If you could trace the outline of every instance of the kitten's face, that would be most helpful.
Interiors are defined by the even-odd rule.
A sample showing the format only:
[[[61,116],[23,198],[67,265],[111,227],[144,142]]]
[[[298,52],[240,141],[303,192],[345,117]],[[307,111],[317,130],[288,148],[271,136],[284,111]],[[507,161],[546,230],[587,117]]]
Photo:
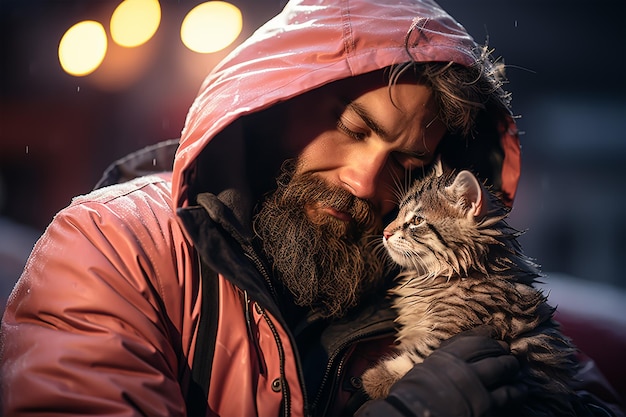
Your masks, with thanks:
[[[474,177],[468,171],[464,171],[454,178],[430,176],[413,185],[401,203],[398,215],[395,220],[386,227],[383,234],[383,244],[392,260],[404,268],[418,271],[420,273],[435,273],[450,269],[456,271],[465,269],[467,250],[472,244],[472,237],[476,228],[475,216],[480,212],[481,189]]]

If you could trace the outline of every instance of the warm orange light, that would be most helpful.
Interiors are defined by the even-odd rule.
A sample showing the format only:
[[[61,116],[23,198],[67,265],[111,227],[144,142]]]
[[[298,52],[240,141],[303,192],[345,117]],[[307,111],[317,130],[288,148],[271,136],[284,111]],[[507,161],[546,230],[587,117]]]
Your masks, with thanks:
[[[64,71],[71,75],[78,76],[84,76],[90,74],[98,68],[104,59],[107,49],[107,37],[103,26],[99,23],[95,21],[83,21],[76,24],[67,30],[59,42],[58,53],[60,63]]]
[[[186,16],[183,21],[181,27],[181,37],[182,41],[186,47],[195,52],[204,53],[212,53],[223,49],[230,45],[239,35],[242,29],[242,15],[240,10],[235,6],[229,3],[221,1],[211,1],[201,4],[192,9]]]
[[[158,0],[124,0],[118,6],[113,13],[110,22],[111,36],[114,42],[125,47],[135,47],[143,44],[153,37],[160,24],[161,18],[161,8]]]

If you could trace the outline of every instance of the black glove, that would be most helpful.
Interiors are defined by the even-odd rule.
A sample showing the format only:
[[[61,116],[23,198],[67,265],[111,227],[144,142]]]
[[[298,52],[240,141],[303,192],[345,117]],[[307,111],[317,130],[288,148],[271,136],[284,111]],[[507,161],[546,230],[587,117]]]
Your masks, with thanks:
[[[354,415],[358,417],[375,416],[393,417],[454,416],[480,416],[504,406],[509,406],[521,401],[525,397],[526,391],[523,385],[514,385],[515,378],[519,370],[519,361],[509,353],[508,345],[491,338],[492,328],[484,326],[457,335],[446,341],[420,364],[415,365],[404,377],[391,387],[389,395],[386,399],[368,401]]]

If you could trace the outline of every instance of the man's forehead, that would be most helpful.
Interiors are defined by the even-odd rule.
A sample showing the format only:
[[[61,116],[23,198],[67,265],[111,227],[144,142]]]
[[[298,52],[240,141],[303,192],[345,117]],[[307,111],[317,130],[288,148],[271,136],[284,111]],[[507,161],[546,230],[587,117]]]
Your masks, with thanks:
[[[379,70],[372,72],[358,75],[335,81],[325,85],[318,90],[334,93],[336,95],[343,95],[344,97],[353,99],[372,90],[389,85],[389,79],[383,70]]]

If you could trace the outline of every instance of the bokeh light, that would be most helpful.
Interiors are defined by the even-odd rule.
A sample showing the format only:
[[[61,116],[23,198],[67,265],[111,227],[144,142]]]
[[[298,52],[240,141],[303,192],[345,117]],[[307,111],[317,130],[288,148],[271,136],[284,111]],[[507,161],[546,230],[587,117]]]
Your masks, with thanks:
[[[150,67],[157,65],[159,52],[162,47],[161,39],[155,39],[137,48],[130,48],[121,46],[114,42],[110,42],[106,56],[98,70],[89,76],[89,83],[97,88],[101,91],[123,91],[130,88],[136,83],[141,81],[149,71]],[[187,49],[182,47],[179,49]]]
[[[104,59],[107,49],[107,37],[104,27],[99,22],[87,20],[78,23],[69,28],[60,40],[58,51],[59,61],[64,71],[73,76],[84,76],[90,74],[98,68]]]
[[[242,28],[242,13],[237,7],[229,3],[221,1],[210,1],[199,5],[194,8],[187,14],[182,23],[181,28],[181,37],[182,41],[186,47],[195,52],[202,53],[211,53],[219,51],[230,45],[240,35]]]
[[[118,6],[113,13],[110,21],[111,37],[116,44],[126,47],[135,47],[143,44],[153,37],[160,24],[161,18],[161,9],[158,0],[124,0]]]

